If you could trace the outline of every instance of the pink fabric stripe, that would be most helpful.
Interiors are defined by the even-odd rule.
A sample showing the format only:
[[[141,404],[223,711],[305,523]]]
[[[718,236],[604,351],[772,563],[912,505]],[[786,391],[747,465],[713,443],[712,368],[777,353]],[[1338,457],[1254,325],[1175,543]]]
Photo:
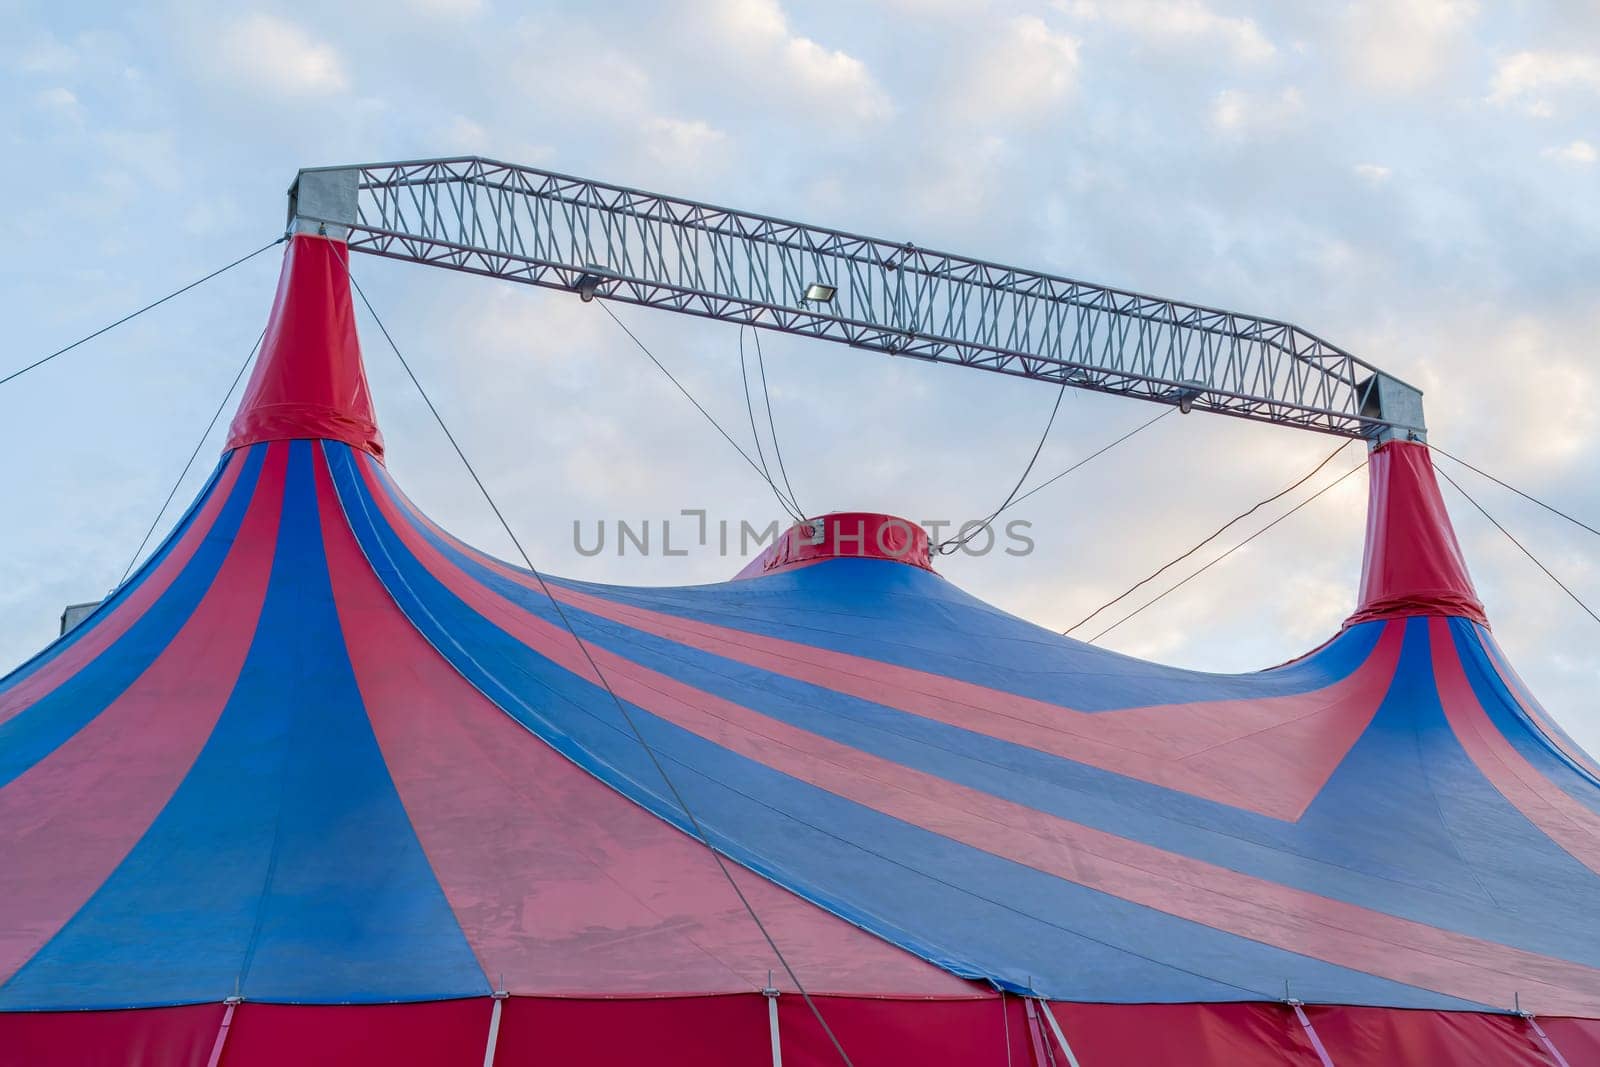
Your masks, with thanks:
[[[0,723],[4,722],[44,697],[124,634],[167,589],[189,561],[212,527],[217,516],[236,483],[244,460],[242,451],[230,456],[211,494],[173,549],[144,581],[104,617],[88,624],[90,628],[68,649],[10,690],[0,695]]]
[[[1089,713],[932,673],[632,606],[583,592],[552,586],[553,593],[565,604],[699,650],[936,721],[1275,818],[1293,821],[1301,816],[1369,724],[1390,686],[1403,642],[1403,623],[1389,623],[1369,658],[1352,675],[1328,687],[1301,694],[1246,700],[1198,702]],[[394,505],[398,500],[412,518],[459,545],[394,491],[386,475],[363,463],[371,489],[393,526],[406,525],[406,518]],[[498,573],[542,594],[533,578],[462,544],[462,548]]]
[[[728,749],[845,798],[981,850],[1166,913],[1315,958],[1480,1003],[1496,1003],[1511,981],[1533,1009],[1545,1014],[1600,1014],[1600,970],[1448,931],[1274,883],[1066,820],[903,766],[772,719],[590,644],[589,649],[616,695]],[[572,636],[469,580],[416,532],[402,524],[395,529],[433,575],[485,617],[552,662],[581,677],[596,680]]]
[[[1600,875],[1600,816],[1565,792],[1532,765],[1496,727],[1476,697],[1460,659],[1446,619],[1429,619],[1429,637],[1436,681],[1443,709],[1452,729],[1471,759],[1501,794],[1566,852]]]
[[[9,978],[70,919],[132,849],[187,773],[230,695],[252,639],[267,587],[281,507],[287,445],[272,445],[238,536],[208,593],[169,645],[131,686],[79,732],[0,791],[0,982]]]
[[[521,995],[669,994],[743,992],[763,987],[769,972],[784,973],[704,847],[583,772],[531,734],[463,680],[405,619],[368,565],[344,519],[320,452],[316,486],[335,601],[355,676],[385,760],[432,867],[490,982]],[[808,983],[820,992],[973,996],[973,986],[845,923],[743,868],[734,868],[740,884]]]
[[[1249,700],[1204,702],[1089,713],[930,673],[637,608],[573,590],[557,588],[556,595],[567,604],[690,647],[933,720],[1290,822],[1301,816],[1372,719],[1392,680],[1402,643],[1401,627],[1390,623],[1368,659],[1348,679],[1309,693]]]

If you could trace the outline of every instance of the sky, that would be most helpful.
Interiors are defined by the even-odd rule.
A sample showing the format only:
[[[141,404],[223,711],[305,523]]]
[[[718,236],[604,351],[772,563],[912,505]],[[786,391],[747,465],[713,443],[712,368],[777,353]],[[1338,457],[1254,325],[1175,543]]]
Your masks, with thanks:
[[[1295,322],[1425,390],[1431,442],[1600,526],[1600,8],[1583,2],[1384,0],[1297,5],[1169,0],[779,2],[758,0],[607,4],[434,0],[305,4],[0,4],[7,245],[0,295],[0,377],[281,233],[285,190],[298,167],[475,153]],[[561,293],[361,258],[355,272],[539,567],[570,577],[644,585],[720,581],[744,562],[697,547],[686,556],[578,552],[573,524],[664,522],[689,509],[761,525],[780,514],[767,487],[598,308]],[[19,662],[53,638],[63,605],[99,598],[117,583],[265,321],[279,264],[271,252],[0,389],[0,665]],[[763,338],[776,435],[804,510],[860,509],[960,522],[998,506],[1036,446],[1055,395],[1049,386],[770,334]],[[1199,413],[1165,420],[1010,512],[1031,525],[1032,553],[943,557],[940,572],[977,595],[1041,625],[1063,630],[1235,514],[1305,474],[1339,442],[1314,434]],[[1100,640],[1118,651],[1209,671],[1258,670],[1298,655],[1332,635],[1355,605],[1366,491],[1356,475]],[[1551,713],[1591,752],[1600,752],[1600,626],[1447,486],[1445,496],[1497,637]],[[506,557],[514,551],[370,321],[362,335],[392,470],[415,500],[452,531]],[[619,305],[619,316],[748,449],[735,327]],[[1600,611],[1600,541],[1491,484],[1441,464],[1576,593]],[[1156,410],[1133,400],[1069,392],[1035,469],[1036,483],[1148,418]],[[1174,582],[1362,459],[1353,443],[1316,479],[1146,589]],[[156,529],[159,537],[202,484],[222,444],[218,426]]]

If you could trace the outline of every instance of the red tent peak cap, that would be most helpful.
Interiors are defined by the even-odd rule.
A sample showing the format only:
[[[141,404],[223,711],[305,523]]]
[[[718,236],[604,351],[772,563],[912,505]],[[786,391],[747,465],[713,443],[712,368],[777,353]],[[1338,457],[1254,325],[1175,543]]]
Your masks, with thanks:
[[[251,378],[230,429],[226,450],[266,441],[306,439],[338,440],[383,459],[384,447],[376,421],[356,330],[348,270],[348,246],[342,241],[311,234],[296,234],[289,239],[274,303]]]
[[[1454,616],[1487,623],[1484,608],[1475,591],[1439,489],[1428,447],[1420,443],[1393,441],[1375,448],[1369,459],[1369,509],[1359,606],[1346,625],[1373,620],[1419,616]]]
[[[888,560],[932,571],[929,537],[925,529],[916,522],[887,514],[866,512],[835,512],[795,524],[737,574],[736,579],[751,578],[839,558]]]

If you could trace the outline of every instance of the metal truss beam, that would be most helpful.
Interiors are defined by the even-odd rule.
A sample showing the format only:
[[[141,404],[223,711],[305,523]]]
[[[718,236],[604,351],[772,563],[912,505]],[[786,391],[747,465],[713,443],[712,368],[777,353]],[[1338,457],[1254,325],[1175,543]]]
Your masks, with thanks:
[[[291,225],[335,229],[356,251],[711,318],[839,342],[894,355],[964,366],[1350,437],[1417,437],[1424,433],[1420,392],[1341,349],[1287,323],[1150,296],[888,241],[486,159],[467,157],[301,170],[290,192]],[[812,284],[833,288],[831,300],[805,299]]]

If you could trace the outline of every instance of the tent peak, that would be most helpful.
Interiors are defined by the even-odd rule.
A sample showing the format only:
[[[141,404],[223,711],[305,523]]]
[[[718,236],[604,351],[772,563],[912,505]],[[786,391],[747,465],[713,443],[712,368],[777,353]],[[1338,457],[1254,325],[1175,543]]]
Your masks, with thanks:
[[[385,449],[376,421],[358,339],[350,288],[347,245],[341,240],[297,232],[288,241],[276,296],[252,375],[230,429],[226,451],[267,440],[320,439],[342,441],[382,459]]]
[[[930,545],[927,531],[917,522],[887,514],[851,511],[830,513],[796,523],[735,575],[736,579],[751,578],[838,558],[887,560],[932,571]]]
[[[1359,606],[1346,625],[1373,620],[1422,616],[1452,616],[1487,623],[1484,608],[1475,590],[1441,496],[1427,445],[1393,440],[1374,449],[1369,460],[1369,509]]]

